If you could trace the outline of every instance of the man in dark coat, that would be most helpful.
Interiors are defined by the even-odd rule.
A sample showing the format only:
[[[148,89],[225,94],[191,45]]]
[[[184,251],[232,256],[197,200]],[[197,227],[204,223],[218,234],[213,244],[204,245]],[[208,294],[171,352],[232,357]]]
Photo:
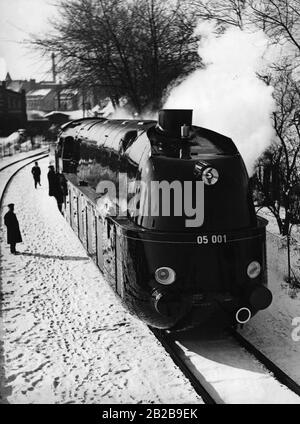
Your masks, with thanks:
[[[41,187],[40,180],[41,170],[39,166],[38,167],[38,162],[35,162],[35,166],[33,167],[31,171],[33,175],[35,188],[37,188],[37,184],[39,184]]]
[[[13,205],[12,203],[8,205],[9,209],[9,211],[5,214],[4,218],[4,222],[7,227],[7,243],[10,244],[10,250],[12,254],[17,254],[16,249],[16,243],[18,243],[22,242],[22,239],[17,218],[14,212],[14,203]]]
[[[51,196],[55,197],[59,211],[62,213],[63,197],[64,196],[63,191],[61,184],[61,180],[59,174],[55,172],[54,167],[52,164],[51,166],[49,166],[48,178],[49,186],[49,196]]]
[[[49,187],[49,196],[55,196],[56,190],[56,175],[53,164],[48,167],[49,169],[49,171],[47,175],[48,179]]]

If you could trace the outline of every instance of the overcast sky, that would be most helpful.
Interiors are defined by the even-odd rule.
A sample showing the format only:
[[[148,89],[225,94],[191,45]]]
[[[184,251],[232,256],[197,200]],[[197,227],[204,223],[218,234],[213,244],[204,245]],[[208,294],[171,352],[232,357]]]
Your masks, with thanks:
[[[58,0],[0,0],[0,80],[4,71],[8,71],[13,79],[25,79],[35,78],[39,80],[44,79],[51,78],[51,73],[46,71],[51,71],[51,57],[48,61],[40,58],[42,57],[37,53],[29,50],[21,44],[23,40],[28,39],[32,33],[42,34],[50,28],[47,20],[55,14],[55,8],[52,4]],[[6,69],[4,69],[4,63],[6,63]]]

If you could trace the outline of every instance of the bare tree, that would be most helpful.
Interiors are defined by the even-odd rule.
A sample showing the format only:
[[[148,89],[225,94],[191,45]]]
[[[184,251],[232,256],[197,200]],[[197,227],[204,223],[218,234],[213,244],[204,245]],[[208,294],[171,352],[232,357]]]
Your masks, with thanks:
[[[193,35],[192,17],[184,12],[183,8],[184,2],[180,0],[169,0],[162,2],[154,0],[62,0],[60,4],[60,20],[53,22],[54,34],[43,38],[35,39],[34,44],[42,48],[44,52],[54,51],[59,59],[60,70],[73,85],[99,86],[107,92],[112,100],[113,104],[117,105],[121,96],[126,96],[135,110],[140,113],[146,108],[155,108],[159,107],[163,92],[171,81],[190,72],[199,61],[197,53],[196,39]]]
[[[288,282],[295,280],[291,276],[290,243],[290,239],[292,228],[294,224],[300,224],[300,114],[300,90],[297,82],[295,82],[292,74],[293,70],[287,63],[285,68],[281,68],[281,72],[276,74],[275,78],[272,82],[275,87],[274,95],[278,109],[273,114],[273,123],[277,138],[277,143],[272,146],[264,154],[257,164],[257,171],[253,179],[254,192],[256,200],[260,206],[266,206],[272,213],[276,219],[280,233],[287,237],[288,273]]]
[[[274,42],[281,42],[285,41],[291,44],[299,51],[300,49],[300,34],[299,30],[300,22],[300,0],[187,0],[197,16],[203,20],[215,20],[219,25],[224,26],[232,25],[242,28],[246,25],[251,24],[263,30],[267,33]]]
[[[245,17],[246,19],[245,10],[247,0],[188,0],[189,5],[194,11],[196,17],[201,20],[207,20],[209,21],[214,20],[218,25],[222,29],[228,26],[237,26],[243,29]]]
[[[247,0],[249,7],[248,11],[251,16],[252,22],[256,24],[256,26],[262,29],[275,41],[280,42],[285,41],[294,47],[300,53],[300,0]]]

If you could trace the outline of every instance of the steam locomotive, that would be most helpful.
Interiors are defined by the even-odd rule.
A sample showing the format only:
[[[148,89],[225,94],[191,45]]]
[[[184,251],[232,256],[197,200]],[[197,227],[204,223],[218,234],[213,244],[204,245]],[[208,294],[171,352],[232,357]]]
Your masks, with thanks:
[[[176,330],[202,325],[212,321],[245,324],[255,313],[271,305],[272,295],[267,286],[265,220],[256,216],[245,165],[235,145],[231,139],[213,131],[192,125],[192,110],[164,110],[159,111],[158,122],[149,120],[119,120],[96,118],[87,118],[69,122],[61,127],[55,154],[57,171],[65,176],[68,186],[64,215],[110,284],[131,312],[153,327]]]

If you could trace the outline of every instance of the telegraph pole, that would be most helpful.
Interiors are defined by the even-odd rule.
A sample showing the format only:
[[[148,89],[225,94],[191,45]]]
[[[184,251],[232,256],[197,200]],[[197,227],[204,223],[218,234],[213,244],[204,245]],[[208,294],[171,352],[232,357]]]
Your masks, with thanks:
[[[83,118],[85,118],[85,92],[83,87],[82,89],[82,106]]]
[[[54,84],[56,84],[57,76],[56,65],[55,58],[56,60],[55,54],[53,51],[51,56],[52,62],[52,80]],[[59,85],[60,86],[56,87],[57,99],[57,109],[60,110],[61,108],[60,89],[61,91],[61,81],[59,81]]]
[[[52,78],[54,83],[56,83],[56,68],[55,57],[55,53],[53,52],[51,56],[52,60]]]

